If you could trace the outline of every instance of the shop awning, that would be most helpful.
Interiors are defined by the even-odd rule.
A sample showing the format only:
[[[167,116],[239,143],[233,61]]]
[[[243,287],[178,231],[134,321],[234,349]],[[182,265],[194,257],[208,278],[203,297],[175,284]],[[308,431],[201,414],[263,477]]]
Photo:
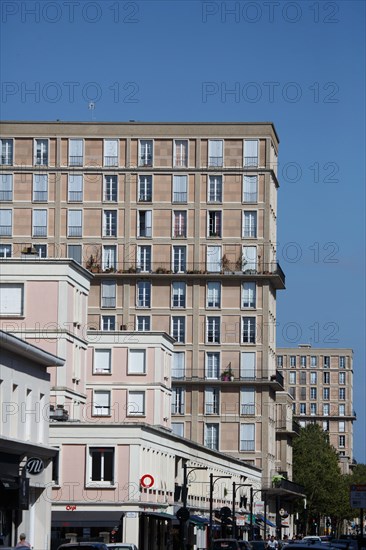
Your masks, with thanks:
[[[108,527],[112,528],[119,525],[120,519],[122,514],[122,510],[106,511],[79,511],[52,511],[52,527],[94,527],[92,526],[101,527]]]
[[[190,522],[196,525],[197,525],[201,526],[209,523],[209,519],[203,516],[196,515],[192,514],[189,519]]]
[[[162,512],[143,512],[143,515],[145,515],[158,518],[158,519],[162,519],[169,520],[177,519],[176,516],[168,513]]]
[[[261,514],[257,514],[257,520],[262,521],[264,523],[265,520],[266,524],[272,527],[276,527],[276,525],[267,518],[266,519]]]

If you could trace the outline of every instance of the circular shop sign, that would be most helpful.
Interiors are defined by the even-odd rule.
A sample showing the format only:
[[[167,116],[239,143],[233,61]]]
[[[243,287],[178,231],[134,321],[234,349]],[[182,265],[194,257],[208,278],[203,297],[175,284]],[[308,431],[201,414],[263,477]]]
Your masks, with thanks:
[[[42,459],[34,457],[30,457],[27,461],[25,465],[26,472],[31,475],[38,475],[42,473],[44,469],[44,463]]]
[[[153,476],[149,474],[146,474],[142,476],[140,480],[140,485],[144,488],[150,488],[154,485],[154,481],[155,481]]]

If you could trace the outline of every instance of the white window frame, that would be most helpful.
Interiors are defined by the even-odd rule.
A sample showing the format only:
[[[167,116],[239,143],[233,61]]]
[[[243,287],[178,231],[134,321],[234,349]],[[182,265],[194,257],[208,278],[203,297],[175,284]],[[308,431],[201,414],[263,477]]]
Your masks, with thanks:
[[[141,416],[146,416],[146,391],[140,391],[128,390],[127,405],[127,416],[134,416],[132,417]],[[133,401],[138,397],[139,402]],[[137,409],[135,407],[137,403]]]
[[[147,363],[146,365],[147,358],[146,349],[135,349],[133,348],[128,350],[128,366],[127,375],[146,375],[147,371]]]
[[[68,174],[68,202],[83,202],[83,185],[84,187],[83,178],[83,174]]]
[[[173,167],[181,167],[185,168],[188,167],[189,151],[189,139],[174,139],[173,154]],[[182,145],[185,144],[185,148],[184,145]]]
[[[32,236],[35,237],[47,237],[48,229],[48,211],[45,209],[33,209],[32,212]],[[35,224],[35,218],[38,218],[36,217],[45,218],[45,223],[42,225]]]
[[[244,155],[243,162],[243,166],[249,168],[257,168],[259,165],[259,159],[260,147],[258,139],[244,139],[243,154]]]
[[[223,199],[223,175],[208,175],[207,198],[207,203],[222,203]]]
[[[242,202],[248,204],[254,204],[258,202],[258,175],[252,175],[247,174],[243,176],[243,193]]]
[[[220,437],[219,424],[217,423],[206,423],[204,429],[204,446],[212,450],[219,450],[219,435]]]
[[[176,344],[184,344],[186,339],[186,318],[183,316],[172,316],[171,321],[171,334],[174,339]]]
[[[110,331],[115,331],[116,329],[116,319],[115,315],[101,315],[101,331],[107,332]],[[108,328],[104,328],[105,324],[106,321],[107,327]],[[113,328],[109,328],[112,327],[113,325]]]
[[[0,316],[20,317],[24,316],[24,283],[6,283],[0,282]]]
[[[173,174],[172,181],[172,203],[188,203],[188,175],[184,174]]]
[[[224,141],[221,139],[209,139],[207,148],[208,162],[208,167],[223,167],[224,159]],[[214,155],[211,153],[215,153]],[[221,149],[221,154],[220,152]]]
[[[242,452],[250,452],[255,451],[255,423],[245,423],[240,425],[240,446],[239,450]]]
[[[103,210],[103,237],[116,237],[117,235],[117,210]]]
[[[12,209],[1,209],[0,212],[0,236],[6,236],[4,237],[12,236],[13,230],[13,213]],[[9,221],[6,219],[9,218]],[[6,222],[8,223],[3,223]]]
[[[110,280],[102,280],[101,285],[101,308],[116,308],[116,297],[117,285],[115,280]]]
[[[186,309],[186,282],[182,281],[173,281],[171,289],[171,307],[175,309]]]
[[[13,174],[1,174],[0,177],[0,201],[3,202],[11,202],[13,199]]]
[[[245,379],[252,380],[256,378],[256,352],[254,351],[247,352],[243,350],[240,354],[240,379]]]
[[[172,365],[172,378],[177,379],[184,379],[185,375],[185,352],[183,351],[181,352],[173,352]]]
[[[108,348],[94,348],[93,367],[93,374],[111,374],[112,356],[112,349]]]
[[[103,177],[103,202],[110,202],[114,203],[118,201],[118,175],[114,174],[105,174]]]
[[[108,269],[116,269],[117,267],[117,246],[115,245],[103,245],[102,250],[102,270],[104,271]]]
[[[222,249],[220,245],[207,245],[206,252],[206,268],[208,272],[213,273],[220,273],[222,269]]]
[[[111,416],[111,390],[97,389],[99,390],[93,390],[93,404],[92,415],[99,417]]]
[[[12,245],[9,243],[1,243],[0,246],[0,258],[11,258],[12,256]]]
[[[154,141],[151,139],[139,139],[138,154],[139,156],[138,161],[138,165],[143,166],[152,167],[154,160]],[[149,153],[149,144],[151,146],[151,150]]]
[[[152,238],[152,214],[153,214],[152,210],[137,210],[137,237],[142,238]]]
[[[101,487],[113,486],[115,483],[115,469],[116,454],[114,446],[103,446],[104,447],[96,446],[88,446],[87,449],[88,456],[87,465],[87,476],[86,485],[90,487],[91,486]],[[93,453],[102,453],[101,460],[101,471],[105,470],[104,469],[104,453],[112,453],[112,480],[107,480],[102,479],[100,480],[93,480],[92,478],[93,466],[92,468]],[[103,478],[103,475],[100,476]]]
[[[172,238],[187,238],[187,211],[183,210],[174,210],[172,213]]]
[[[241,305],[242,309],[256,309],[256,296],[257,292],[256,283],[251,281],[244,281],[241,288],[242,290],[242,296]]]
[[[255,316],[242,316],[242,343],[245,344],[252,344],[252,345],[256,344],[257,336],[257,328],[256,324],[257,320]]]
[[[220,281],[208,281],[206,287],[206,309],[217,309],[221,308],[221,297],[222,287]]]
[[[104,167],[118,167],[119,163],[119,139],[113,138],[105,138],[103,141],[103,161]],[[111,152],[115,152],[111,149],[115,150],[116,154],[111,155],[105,153]],[[115,146],[111,147],[112,143]]]
[[[140,309],[141,308],[151,308],[151,304],[152,286],[151,281],[141,280],[136,282],[136,307]]]
[[[73,238],[82,237],[83,225],[83,210],[81,209],[75,210],[77,209],[69,209],[67,212],[67,236]],[[74,224],[73,217],[77,223],[78,220],[79,225]],[[71,226],[70,222],[73,223]]]
[[[181,387],[177,386],[176,386],[172,388],[171,407],[171,413],[173,414],[184,415],[185,413],[185,389]]]
[[[220,393],[218,388],[206,387],[204,394],[204,415],[220,415]]]
[[[38,138],[34,139],[34,165],[41,166],[48,166],[49,162],[49,139],[45,138]],[[40,149],[40,154],[38,154],[38,143],[39,141],[41,145],[45,143],[46,143],[46,147],[44,151],[42,145]]]
[[[151,245],[138,245],[137,250],[137,269],[141,272],[151,272],[152,264],[152,249]]]
[[[84,140],[81,138],[70,138],[68,142],[68,166],[79,167],[83,166],[84,162]],[[75,149],[80,154],[74,155],[72,149]]]
[[[206,316],[206,344],[220,344],[221,340],[221,317],[217,316]]]
[[[153,184],[153,176],[150,174],[142,174],[138,176],[138,199],[137,197],[138,202],[152,202]]]
[[[242,216],[242,238],[246,239],[257,238],[258,230],[258,218],[257,211],[253,210],[244,210]]]
[[[255,407],[256,407],[256,403],[255,399],[256,395],[255,388],[248,386],[246,387],[242,387],[240,391],[240,415],[249,416],[254,416],[256,412]]]
[[[0,164],[4,166],[12,166],[13,164],[14,152],[14,140],[11,138],[1,138],[0,141],[0,146],[1,160]]]
[[[173,273],[185,273],[187,268],[187,247],[184,245],[172,245],[172,269]]]
[[[143,332],[149,332],[151,329],[151,316],[147,315],[136,315],[136,331]]]

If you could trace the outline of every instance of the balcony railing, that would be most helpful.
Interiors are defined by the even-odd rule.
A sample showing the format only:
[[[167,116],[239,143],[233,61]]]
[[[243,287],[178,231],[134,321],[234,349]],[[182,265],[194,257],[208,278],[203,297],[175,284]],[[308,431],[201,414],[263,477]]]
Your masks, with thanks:
[[[1,155],[1,165],[11,166],[13,163],[13,156],[11,155]]]
[[[70,156],[69,159],[69,166],[83,166],[83,156]]]
[[[104,166],[107,167],[117,167],[118,165],[118,156],[105,156],[104,159]]]
[[[102,300],[102,308],[115,308],[116,306],[116,301],[115,297],[103,297]]]
[[[211,167],[222,167],[223,165],[223,157],[221,156],[209,156],[208,161],[208,166]]]
[[[173,202],[178,203],[186,203],[187,201],[187,192],[173,192]]]
[[[48,157],[49,156],[45,155],[42,157],[36,156],[34,160],[34,164],[36,165],[43,166],[47,166],[48,164]]]
[[[69,191],[68,196],[69,203],[70,202],[82,202],[83,196],[83,195],[82,191]]]
[[[0,236],[11,236],[12,229],[11,226],[5,225],[0,225]]]
[[[45,226],[33,226],[33,236],[36,237],[46,237],[47,235],[47,227]]]
[[[80,226],[69,226],[68,229],[68,236],[71,237],[81,237],[82,235],[82,227]]]
[[[283,377],[277,370],[275,375],[272,370],[266,369],[254,369],[252,368],[248,369],[232,366],[231,369],[232,377],[223,377],[219,372],[216,377],[212,373],[208,374],[204,369],[195,369],[189,372],[180,371],[172,374],[172,380],[191,382],[208,382],[213,384],[221,382],[230,383],[240,382],[243,383],[248,382],[252,383],[257,382],[263,383],[264,381],[267,383],[275,382],[283,387]]]
[[[48,196],[48,195],[47,191],[34,191],[33,194],[33,201],[36,202],[47,202]]]
[[[174,159],[174,167],[187,167],[188,163],[188,159],[187,156],[176,156]]]
[[[244,159],[244,166],[247,167],[257,167],[258,165],[258,157],[256,156],[245,156]]]
[[[148,156],[142,156],[144,157],[139,157],[139,167],[151,167],[153,163],[152,161],[152,157]]]
[[[0,191],[0,201],[12,201],[13,194],[12,191]]]
[[[151,226],[147,226],[143,228],[139,228],[138,233],[138,237],[151,237],[152,235],[152,228]]]

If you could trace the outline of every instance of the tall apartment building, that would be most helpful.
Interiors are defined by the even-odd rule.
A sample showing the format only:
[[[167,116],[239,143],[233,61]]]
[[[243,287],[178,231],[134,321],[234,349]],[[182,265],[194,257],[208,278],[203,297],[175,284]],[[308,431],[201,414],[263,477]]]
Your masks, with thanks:
[[[349,469],[353,462],[353,423],[356,417],[353,407],[353,353],[352,349],[314,348],[309,345],[301,345],[297,348],[277,348],[277,367],[284,376],[284,386],[293,399],[293,411],[294,417],[302,427],[309,423],[318,423],[329,436],[329,441],[338,453],[343,473],[349,473]]]
[[[291,440],[294,435],[291,405],[284,392],[282,375],[276,368],[276,291],[285,287],[285,276],[276,260],[277,182],[277,153],[279,140],[272,123],[143,123],[3,122],[1,137],[1,178],[0,256],[5,258],[34,252],[41,257],[71,257],[95,274],[89,295],[88,328],[106,331],[165,331],[175,339],[173,372],[172,428],[174,433],[235,457],[263,470],[264,487],[270,488],[274,472],[283,471],[291,478]]]

